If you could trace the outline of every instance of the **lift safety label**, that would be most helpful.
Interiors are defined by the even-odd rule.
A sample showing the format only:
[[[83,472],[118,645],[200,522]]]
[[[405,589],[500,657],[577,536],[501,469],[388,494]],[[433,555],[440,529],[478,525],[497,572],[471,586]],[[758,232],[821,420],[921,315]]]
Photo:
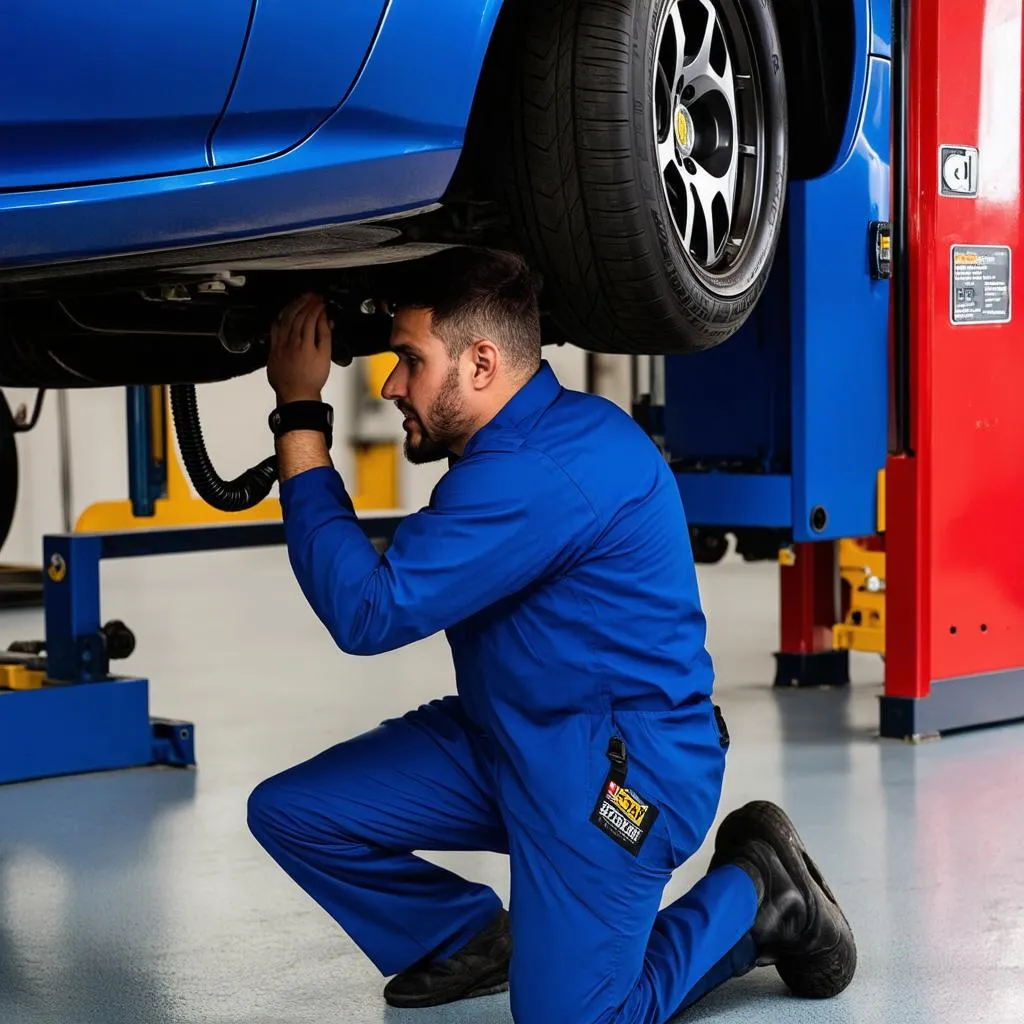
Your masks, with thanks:
[[[1006,246],[984,245],[958,245],[951,248],[951,275],[950,320],[953,325],[1009,322],[1011,318],[1011,249]]]

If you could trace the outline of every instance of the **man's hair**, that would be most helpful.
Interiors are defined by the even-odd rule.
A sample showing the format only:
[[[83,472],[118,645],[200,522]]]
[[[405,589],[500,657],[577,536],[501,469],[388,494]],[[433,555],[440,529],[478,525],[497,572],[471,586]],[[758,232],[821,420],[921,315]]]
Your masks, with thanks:
[[[406,307],[431,309],[431,330],[445,343],[449,356],[455,359],[476,340],[485,337],[494,342],[515,373],[532,374],[539,365],[541,356],[541,333],[537,288],[533,275],[524,260],[510,253],[474,247],[456,247],[404,264],[391,303],[396,312]]]

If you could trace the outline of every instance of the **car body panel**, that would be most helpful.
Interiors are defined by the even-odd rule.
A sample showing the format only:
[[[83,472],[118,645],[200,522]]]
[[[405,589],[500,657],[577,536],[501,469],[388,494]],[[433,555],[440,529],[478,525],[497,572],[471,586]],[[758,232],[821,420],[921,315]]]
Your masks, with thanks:
[[[345,102],[302,143],[271,159],[180,174],[62,189],[59,194],[46,189],[0,194],[0,268],[47,264],[227,241],[375,218],[429,206],[443,195],[458,161],[478,80],[501,0],[393,0],[370,59]],[[429,74],[422,74],[412,56],[424,46],[429,39]]]
[[[0,189],[41,188],[78,183],[133,178],[201,168],[206,165],[206,142],[230,91],[249,22],[252,0],[148,0],[144,3],[112,0],[34,0],[5,4],[0,32]]]
[[[330,4],[319,0],[256,0],[255,14],[236,81],[223,116],[211,139],[210,164],[221,166],[263,159],[280,153],[301,142],[344,101],[377,36],[387,4],[363,0],[339,0]]]
[[[870,53],[875,56],[891,59],[892,55],[892,6],[893,0],[871,0],[870,7],[871,16],[870,21],[871,28]]]
[[[873,19],[878,8],[885,5],[886,0],[874,0],[873,4],[859,3],[855,6],[854,37],[853,43],[855,54],[849,103],[843,137],[830,173],[834,173],[841,168],[851,156],[857,146],[864,118],[865,105],[868,101],[868,95],[874,34],[877,27]]]

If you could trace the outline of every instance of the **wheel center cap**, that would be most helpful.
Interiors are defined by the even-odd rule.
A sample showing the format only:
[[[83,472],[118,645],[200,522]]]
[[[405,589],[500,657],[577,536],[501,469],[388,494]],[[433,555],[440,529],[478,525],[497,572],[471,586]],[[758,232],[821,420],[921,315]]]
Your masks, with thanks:
[[[676,109],[674,121],[676,143],[682,158],[690,157],[693,149],[695,138],[693,120],[688,110],[680,104]]]

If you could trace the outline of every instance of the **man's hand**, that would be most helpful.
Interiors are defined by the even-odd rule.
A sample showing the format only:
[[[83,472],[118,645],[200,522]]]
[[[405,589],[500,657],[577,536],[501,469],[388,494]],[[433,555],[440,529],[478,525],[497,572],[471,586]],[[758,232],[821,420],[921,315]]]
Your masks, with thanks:
[[[331,325],[322,299],[318,296],[307,293],[283,309],[271,330],[271,345],[267,368],[268,379],[277,396],[278,404],[308,400],[319,401],[331,369]]]
[[[331,369],[331,329],[322,298],[306,293],[283,310],[271,330],[271,347],[267,369],[268,379],[276,394],[278,405],[299,401],[319,401]],[[297,430],[289,432],[277,441],[278,470],[281,483],[307,470],[332,465],[324,435],[316,431]]]

